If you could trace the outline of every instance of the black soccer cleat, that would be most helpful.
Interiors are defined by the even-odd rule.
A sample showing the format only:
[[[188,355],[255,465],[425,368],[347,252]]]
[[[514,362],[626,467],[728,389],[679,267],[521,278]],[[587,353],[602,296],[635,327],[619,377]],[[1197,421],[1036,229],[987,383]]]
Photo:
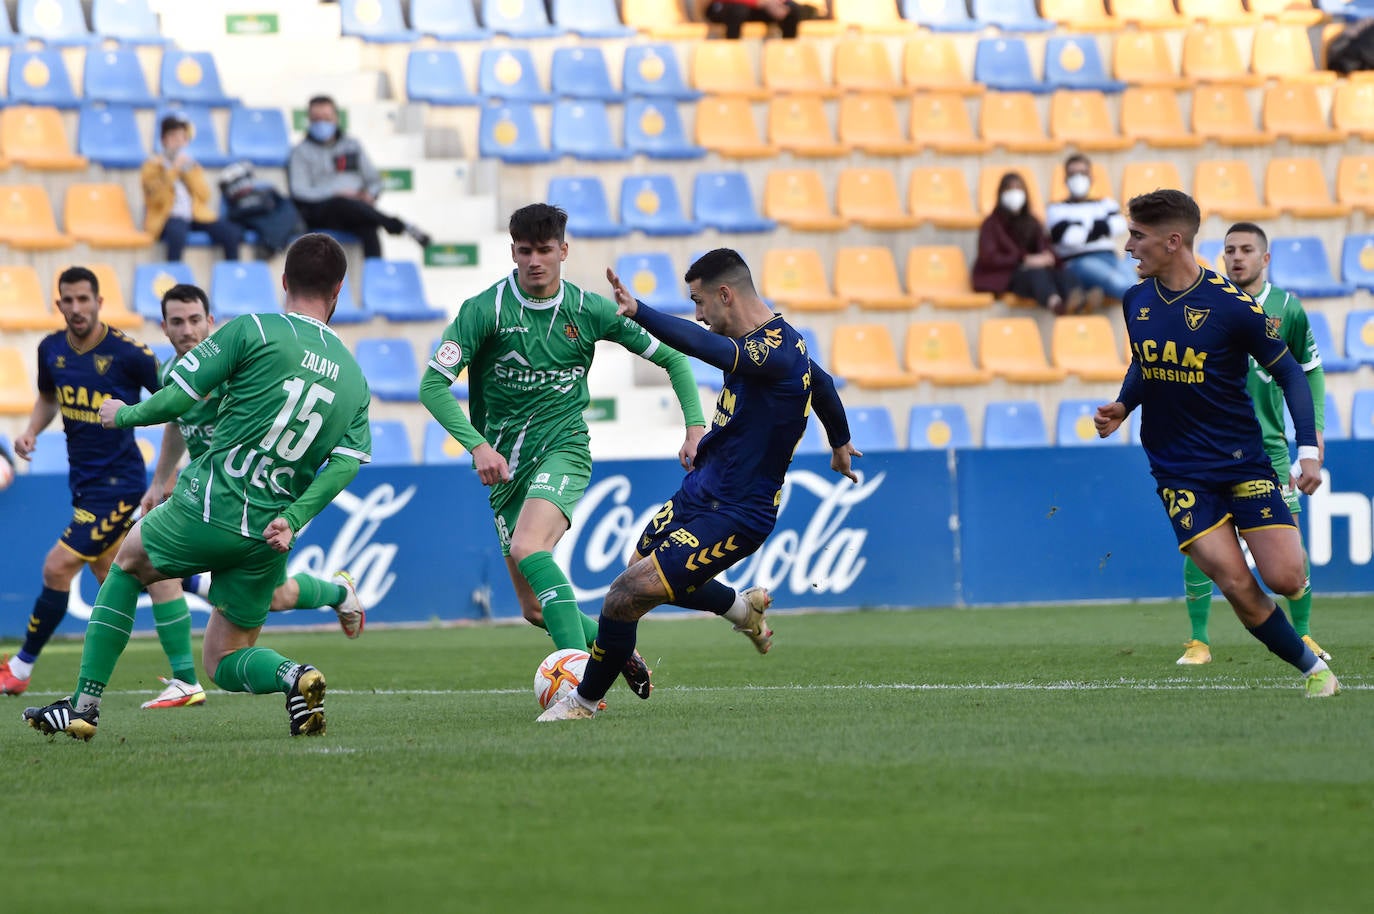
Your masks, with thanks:
[[[44,707],[30,707],[23,712],[22,718],[31,727],[46,735],[54,735],[64,731],[73,738],[88,741],[95,735],[98,723],[98,709],[93,707],[84,712],[76,712],[69,699],[64,699]]]
[[[652,672],[639,652],[635,651],[627,661],[622,671],[622,675],[630,689],[641,699],[648,699],[653,688],[651,677]]]
[[[299,668],[297,676],[286,698],[286,708],[288,712],[290,734],[294,736],[301,735],[323,735],[326,728],[324,708],[326,683],[324,675],[311,665],[304,665]]]

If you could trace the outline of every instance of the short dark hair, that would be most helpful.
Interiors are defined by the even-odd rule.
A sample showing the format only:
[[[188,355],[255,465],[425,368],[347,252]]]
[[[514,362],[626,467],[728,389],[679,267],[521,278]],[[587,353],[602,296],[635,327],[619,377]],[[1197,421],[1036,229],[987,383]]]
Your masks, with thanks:
[[[58,277],[58,286],[75,284],[81,282],[88,282],[94,295],[99,295],[99,282],[94,272],[84,266],[71,266],[64,270]]]
[[[707,252],[691,264],[684,277],[684,281],[688,283],[698,280],[704,285],[720,282],[730,286],[750,290],[754,288],[750,270],[741,255],[733,249],[719,248]]]
[[[545,203],[533,203],[515,210],[509,219],[509,233],[513,242],[536,243],[553,240],[564,243],[568,218],[567,213],[560,207]]]
[[[1255,234],[1260,240],[1264,249],[1267,250],[1268,246],[1268,240],[1267,235],[1263,229],[1256,223],[1245,221],[1235,223],[1228,228],[1225,234],[1226,236],[1238,232]]]
[[[162,295],[160,304],[163,320],[167,318],[167,305],[169,301],[192,302],[198,302],[203,306],[206,317],[210,316],[210,308],[207,294],[199,287],[193,284],[185,283],[179,283],[172,286]]]
[[[311,107],[321,104],[329,104],[337,113],[338,108],[337,104],[331,96],[320,94],[311,97],[307,104],[307,111]]]
[[[329,301],[346,274],[347,260],[344,250],[335,239],[322,233],[307,233],[296,239],[290,246],[285,255],[284,275],[288,295]]]
[[[1154,228],[1174,223],[1182,230],[1186,241],[1192,242],[1200,226],[1201,220],[1200,209],[1192,197],[1180,190],[1174,189],[1157,189],[1132,198],[1128,204],[1129,219]]]
[[[192,126],[187,116],[179,112],[174,111],[167,114],[161,119],[159,129],[159,137],[164,138],[171,132],[175,130],[182,129],[190,131]]]
[[[1067,157],[1064,162],[1064,166],[1065,172],[1072,165],[1079,163],[1086,165],[1091,171],[1091,161],[1086,155],[1080,152],[1074,152]]]

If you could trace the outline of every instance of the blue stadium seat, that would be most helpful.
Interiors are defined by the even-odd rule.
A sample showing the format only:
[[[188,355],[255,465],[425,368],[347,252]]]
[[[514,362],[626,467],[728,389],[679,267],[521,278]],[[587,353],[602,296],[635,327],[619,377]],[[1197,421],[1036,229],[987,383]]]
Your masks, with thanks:
[[[1351,437],[1356,440],[1374,440],[1374,390],[1357,390],[1354,394],[1352,404]]]
[[[1027,45],[1023,39],[1012,37],[981,38],[976,45],[973,76],[974,81],[995,90],[1045,93],[1053,91],[1053,87],[1036,79],[1033,73]]]
[[[556,50],[553,55],[550,74],[550,83],[553,94],[560,97],[592,99],[608,102],[619,102],[624,100],[624,94],[613,86],[605,57],[598,46],[576,46]]]
[[[528,48],[516,46],[483,49],[479,58],[478,93],[485,98],[530,103],[547,103],[553,101],[554,96],[543,87],[531,53]]]
[[[621,237],[628,233],[628,229],[614,221],[603,183],[597,176],[575,176],[571,177],[555,177],[550,179],[547,196],[549,202],[562,208],[568,213],[568,229],[574,237],[597,238]]]
[[[492,33],[479,25],[473,3],[469,0],[410,0],[410,19],[412,27],[423,34],[444,41],[479,41],[489,39]]]
[[[1359,368],[1359,361],[1339,355],[1335,341],[1336,337],[1333,333],[1326,315],[1320,311],[1313,310],[1307,312],[1310,326],[1317,349],[1321,356],[1324,371],[1328,373],[1350,372]]]
[[[972,18],[963,0],[945,0],[941,2],[933,3],[928,0],[900,0],[899,5],[901,15],[904,19],[917,23],[923,27],[938,32],[970,32],[979,31],[988,24]]]
[[[706,363],[695,357],[689,357],[688,361],[695,382],[698,387],[704,387],[714,392],[718,392],[723,386],[723,374],[722,370]]]
[[[25,38],[39,40],[50,46],[85,45],[95,41],[96,37],[88,29],[80,0],[19,0],[17,13],[18,33]]]
[[[136,266],[134,275],[133,304],[135,311],[149,321],[160,322],[162,318],[160,305],[162,295],[175,284],[198,284],[189,266],[184,262],[141,263]]]
[[[285,167],[291,148],[291,138],[285,116],[279,108],[261,108],[235,107],[230,113],[228,132],[228,156],[235,160],[247,160],[258,166],[273,167]]]
[[[83,70],[83,95],[86,102],[106,102],[152,108],[156,102],[148,87],[142,66],[135,51],[129,48],[118,47],[102,49],[91,48],[86,54]]]
[[[551,24],[542,0],[480,0],[480,14],[483,25],[493,32],[515,38],[533,38],[554,37],[564,34],[564,30]]]
[[[693,212],[695,220],[719,231],[741,233],[768,232],[776,228],[777,222],[760,215],[747,179],[743,172],[703,172],[697,174],[694,181]]]
[[[561,99],[552,106],[551,147],[554,152],[586,161],[624,161],[632,157],[633,153],[616,144],[605,104],[599,101],[584,99]]]
[[[426,48],[411,50],[407,58],[406,79],[406,94],[409,101],[448,106],[464,106],[481,104],[481,99],[468,90],[468,84],[458,55],[452,49]]]
[[[1085,446],[1126,444],[1129,440],[1126,422],[1112,435],[1105,439],[1098,436],[1093,423],[1096,408],[1102,403],[1100,399],[1072,399],[1061,401],[1058,408],[1056,426],[1056,443],[1060,446]]]
[[[909,419],[907,447],[911,450],[937,450],[972,447],[972,435],[966,412],[960,404],[936,404],[926,405],[918,404],[911,407]]]
[[[1341,297],[1352,294],[1356,289],[1353,285],[1337,281],[1332,274],[1325,246],[1317,236],[1275,237],[1270,242],[1271,259],[1269,275],[1273,284],[1303,298]]]
[[[1035,0],[971,0],[971,11],[973,18],[996,27],[1005,32],[1048,32],[1055,30],[1055,24],[1041,17],[1038,12]]]
[[[831,452],[823,427],[813,412],[807,423],[806,428],[795,452],[798,455],[812,455],[827,454]],[[717,389],[722,385],[718,377],[715,385]],[[693,363],[697,363],[697,359],[692,359]],[[863,446],[858,448],[863,451]],[[715,374],[720,375],[719,370]]]
[[[1043,415],[1039,405],[1034,401],[991,401],[986,406],[984,416],[983,445],[990,448],[1035,447],[1049,445]]]
[[[597,39],[631,37],[637,34],[637,30],[624,25],[620,19],[615,0],[552,0],[552,20],[554,24],[585,39]]]
[[[363,466],[405,466],[414,464],[413,453],[405,423],[401,420],[378,420],[374,419],[370,421],[372,441],[371,461]]]
[[[227,106],[234,104],[235,100],[223,92],[217,67],[212,54],[208,52],[193,52],[169,49],[163,55],[160,72],[160,95],[164,100],[185,102],[190,105]]]
[[[1342,278],[1345,283],[1374,292],[1374,234],[1350,234],[1345,237],[1342,248],[1341,268]]]
[[[158,18],[149,5],[148,0],[93,0],[91,17],[94,31],[101,39],[114,39],[123,44],[134,45],[164,45],[168,40],[162,35]]]
[[[1323,414],[1324,424],[1323,436],[1325,441],[1338,440],[1343,440],[1349,437],[1342,423],[1334,394],[1327,390],[1324,399],[1324,410]],[[1295,440],[1295,427],[1290,413],[1285,402],[1284,410],[1285,432],[1290,443]]]
[[[157,109],[153,123],[152,149],[154,153],[161,153],[160,123],[166,115],[173,111],[183,115],[192,126],[192,134],[187,146],[188,154],[206,168],[219,168],[229,164],[232,160],[222,149],[217,128],[210,108],[198,105],[163,105]]]
[[[1345,342],[1345,352],[1348,359],[1364,365],[1374,365],[1374,309],[1351,310],[1346,317]],[[1322,359],[1325,363],[1325,354]]]
[[[531,164],[553,162],[561,156],[546,147],[540,135],[531,106],[526,103],[512,102],[485,105],[481,110],[479,125],[479,156],[486,158],[497,158],[509,164]]]
[[[664,174],[629,175],[622,179],[619,207],[621,223],[627,228],[655,236],[677,236],[697,234],[703,228],[700,224],[687,218],[676,187],[671,176]]]
[[[331,323],[338,324],[356,324],[365,323],[371,320],[376,316],[364,303],[360,303],[355,297],[352,290],[350,277],[347,273],[343,280],[337,302],[336,310],[331,319]]]
[[[373,396],[385,401],[417,402],[420,379],[417,362],[412,344],[404,338],[363,338],[356,343],[355,357],[367,380]]]
[[[384,44],[414,42],[420,38],[419,32],[406,28],[399,0],[340,0],[342,35],[358,37],[366,42]]]
[[[394,261],[368,257],[364,262],[362,285],[362,302],[365,309],[390,321],[417,321],[443,319],[447,313],[429,305],[418,266],[413,261],[403,260]]]
[[[657,159],[679,160],[704,158],[708,152],[705,148],[692,143],[687,137],[676,102],[669,98],[649,98],[635,97],[628,100],[624,108],[624,146],[634,153]]]
[[[148,158],[148,152],[142,141],[133,108],[121,105],[86,104],[82,107],[78,124],[76,148],[77,153],[106,168],[119,169],[139,169]]]
[[[1222,255],[1224,244],[1223,240],[1206,240],[1198,243],[1196,250],[1196,259],[1207,264],[1208,268],[1224,276],[1227,274],[1222,261]]]
[[[899,446],[890,412],[883,406],[850,406],[845,409],[849,424],[852,439],[857,449],[866,453],[873,452],[898,450]],[[825,450],[830,450],[827,443]]]
[[[30,458],[29,473],[51,475],[66,474],[69,468],[65,434],[59,430],[52,429],[39,433],[35,441],[35,448]]]
[[[158,426],[139,427],[135,429],[135,439],[148,470],[152,471],[156,467],[159,457],[161,445],[164,433],[164,426]]]
[[[679,315],[695,315],[695,305],[683,294],[681,281],[668,254],[661,252],[639,252],[619,255],[613,268],[626,287],[636,298],[658,310]],[[720,386],[718,369],[711,368],[717,375],[715,386]]]
[[[698,100],[703,94],[691,88],[685,82],[675,50],[670,43],[632,43],[626,45],[622,71],[622,85],[626,96],[664,97],[684,101]]]
[[[425,423],[422,464],[433,464],[471,463],[471,458],[462,447],[437,421],[430,419]]]
[[[1125,91],[1126,83],[1112,79],[1108,75],[1095,38],[1088,36],[1056,36],[1048,39],[1045,48],[1043,79],[1052,89],[1087,90],[1114,93]]]
[[[171,343],[164,342],[148,344],[158,362],[159,366],[164,365],[175,358],[175,349]]]
[[[212,306],[219,320],[226,321],[236,316],[253,313],[275,313],[281,310],[276,284],[266,263],[262,261],[245,261],[233,262],[219,261],[214,264],[210,292]]]
[[[8,72],[8,104],[24,104],[53,107],[64,109],[76,109],[80,104],[75,94],[69,73],[59,50],[55,48],[24,49],[16,46],[10,53]]]

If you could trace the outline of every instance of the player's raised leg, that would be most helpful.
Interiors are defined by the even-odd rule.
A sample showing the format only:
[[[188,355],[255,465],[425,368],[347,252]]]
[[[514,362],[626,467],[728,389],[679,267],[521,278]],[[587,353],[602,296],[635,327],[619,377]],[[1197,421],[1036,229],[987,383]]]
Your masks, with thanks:
[[[1185,653],[1175,662],[1179,665],[1196,665],[1210,663],[1212,659],[1208,630],[1211,600],[1214,588],[1213,583],[1197,566],[1190,556],[1185,555],[1183,573],[1185,589],[1185,601],[1191,625],[1191,638],[1185,645]]]
[[[299,609],[313,609],[327,606],[335,610],[340,626],[346,636],[351,639],[357,638],[365,626],[366,612],[356,593],[356,587],[352,578],[347,572],[342,570],[334,573],[329,582],[305,573],[299,573],[286,578],[273,593],[271,610],[275,612]]]

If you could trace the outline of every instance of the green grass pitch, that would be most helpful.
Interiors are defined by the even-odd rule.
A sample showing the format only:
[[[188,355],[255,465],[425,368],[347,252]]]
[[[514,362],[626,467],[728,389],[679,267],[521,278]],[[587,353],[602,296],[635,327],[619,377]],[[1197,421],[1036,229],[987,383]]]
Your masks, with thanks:
[[[354,643],[335,632],[268,634],[263,641],[328,674],[328,734],[291,740],[281,697],[212,694],[203,709],[140,711],[164,662],[153,639],[135,639],[110,687],[94,742],[44,738],[18,721],[23,706],[50,702],[74,684],[80,644],[56,641],[45,654],[28,695],[0,700],[0,741],[8,784],[0,862],[5,910],[135,912],[245,911],[488,912],[1092,912],[1362,910],[1369,901],[1369,848],[1374,845],[1374,651],[1369,600],[1316,600],[1314,634],[1332,653],[1346,692],[1330,701],[1306,701],[1296,675],[1252,641],[1218,598],[1212,625],[1215,663],[1195,670],[1173,665],[1189,629],[1181,604],[777,615],[775,649],[765,658],[718,620],[646,621],[640,646],[657,673],[654,697],[642,703],[619,685],[596,720],[538,726],[530,681],[549,642],[527,626],[368,631]]]

